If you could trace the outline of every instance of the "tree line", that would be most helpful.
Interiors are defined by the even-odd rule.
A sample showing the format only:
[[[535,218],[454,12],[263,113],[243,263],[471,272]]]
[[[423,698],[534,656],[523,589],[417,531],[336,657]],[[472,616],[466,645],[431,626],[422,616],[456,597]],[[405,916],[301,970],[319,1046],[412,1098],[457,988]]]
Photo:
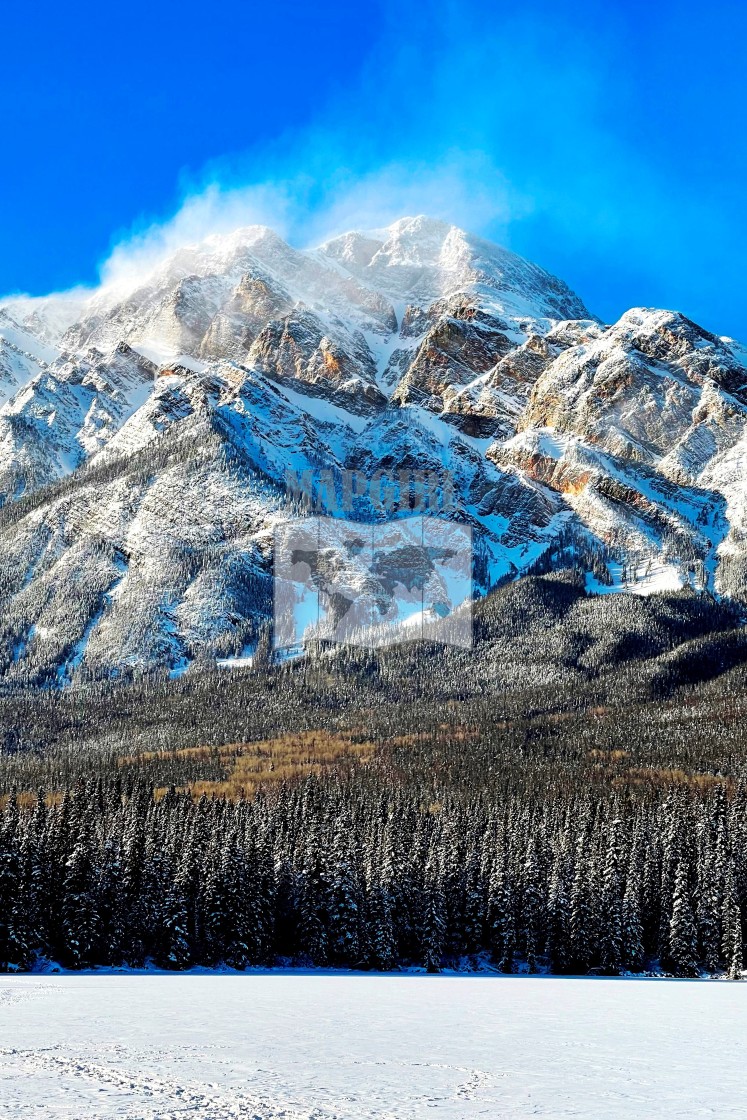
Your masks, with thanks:
[[[169,969],[295,965],[388,970],[411,965],[434,971],[449,967],[574,974],[661,971],[679,976],[741,973],[747,880],[747,786],[716,781],[707,788],[664,788],[644,798],[613,789],[602,796],[579,789],[555,798],[519,788],[501,798],[444,794],[434,803],[413,785],[397,788],[355,768],[263,791],[250,800],[195,799],[172,789],[157,798],[144,781],[101,778],[78,782],[52,804],[40,793],[34,804],[21,807],[13,795],[4,806],[0,836],[0,968],[25,970],[50,960],[68,968],[154,966]]]

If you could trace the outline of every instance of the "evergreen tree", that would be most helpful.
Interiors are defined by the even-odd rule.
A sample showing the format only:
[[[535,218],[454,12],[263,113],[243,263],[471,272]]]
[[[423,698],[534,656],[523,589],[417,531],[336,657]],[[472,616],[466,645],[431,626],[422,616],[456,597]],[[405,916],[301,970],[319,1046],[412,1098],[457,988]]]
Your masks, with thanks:
[[[544,904],[541,875],[534,843],[530,842],[523,870],[521,911],[524,936],[525,954],[530,971],[535,971],[544,941]]]
[[[684,860],[680,860],[676,870],[673,893],[672,912],[669,935],[668,958],[678,975],[689,976],[695,975],[697,970],[697,933],[689,893],[688,870]]]
[[[75,968],[88,967],[97,962],[99,927],[97,870],[92,859],[92,847],[87,831],[83,829],[72,853],[67,862],[65,874],[61,923],[64,951],[62,963]]]
[[[431,860],[426,868],[424,887],[420,941],[421,960],[428,972],[439,972],[442,966],[445,948],[447,924],[445,900],[441,883],[440,869],[435,860]]]
[[[585,856],[584,839],[580,838],[576,853],[576,863],[571,893],[570,942],[570,969],[574,972],[584,973],[588,971],[594,956],[594,927],[593,914],[589,899],[589,887],[587,879],[587,869]]]
[[[21,855],[18,837],[19,823],[19,812],[15,796],[11,795],[6,806],[0,831],[0,969],[7,970],[11,968],[22,969],[29,965],[29,938],[28,917],[23,890]]]
[[[571,957],[570,928],[570,903],[567,880],[567,870],[566,837],[557,849],[554,860],[548,895],[547,930],[547,940],[546,951],[555,972],[562,973],[566,971],[570,963]]]
[[[489,902],[491,956],[502,972],[509,973],[513,971],[515,955],[517,950],[516,906],[512,881],[504,866],[495,870],[491,883],[490,902]]]
[[[641,916],[641,885],[638,866],[635,860],[631,860],[622,905],[621,942],[621,962],[626,969],[635,972],[642,970],[645,960],[645,954],[643,942],[644,931]]]
[[[743,965],[743,936],[741,914],[733,866],[730,861],[726,870],[722,922],[723,937],[722,952],[728,974],[731,979],[739,979]]]
[[[602,888],[602,907],[605,919],[601,925],[602,931],[600,953],[602,967],[605,972],[615,974],[620,971],[623,955],[623,910],[621,829],[622,823],[619,817],[615,817],[609,827]]]

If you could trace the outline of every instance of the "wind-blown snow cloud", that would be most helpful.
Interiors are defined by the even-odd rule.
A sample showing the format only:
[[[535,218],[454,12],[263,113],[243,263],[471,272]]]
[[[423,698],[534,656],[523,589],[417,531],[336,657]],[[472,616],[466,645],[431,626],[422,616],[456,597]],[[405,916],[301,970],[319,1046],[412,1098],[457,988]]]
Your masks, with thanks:
[[[165,221],[142,225],[124,236],[100,270],[104,286],[131,288],[166,256],[180,247],[247,225],[267,225],[296,245],[308,247],[346,230],[383,228],[404,215],[423,213],[474,229],[507,229],[511,220],[530,207],[482,153],[447,153],[438,163],[394,162],[363,173],[337,169],[333,174],[299,174],[241,185],[230,185],[231,175],[211,167],[211,181],[189,190],[177,212]]]
[[[651,235],[641,211],[658,209],[640,203],[661,193],[651,173],[624,144],[613,139],[602,117],[613,77],[604,48],[582,24],[571,26],[561,13],[527,11],[486,24],[480,6],[441,0],[414,37],[403,31],[400,8],[390,7],[389,29],[373,48],[368,65],[304,133],[278,137],[273,145],[217,161],[183,182],[179,209],[164,220],[141,222],[122,235],[101,271],[104,283],[130,286],[168,252],[213,234],[252,224],[268,224],[293,244],[307,246],[346,230],[379,228],[404,215],[427,213],[498,240],[574,281],[603,268],[620,244]],[[635,179],[636,192],[618,189],[624,174]],[[566,273],[569,254],[579,276]]]
[[[694,189],[694,175],[705,176],[700,153],[714,128],[696,138],[696,162],[686,176],[673,173],[671,152],[682,151],[682,124],[664,106],[648,105],[637,58],[667,67],[625,7],[611,8],[601,20],[591,0],[582,0],[569,11],[543,0],[528,0],[519,11],[469,0],[433,0],[414,26],[393,0],[384,0],[389,22],[371,48],[366,69],[347,76],[341,66],[339,93],[316,111],[313,125],[260,146],[227,155],[196,173],[186,173],[169,212],[142,218],[114,238],[112,252],[100,268],[103,283],[129,286],[178,246],[247,224],[268,224],[295,245],[309,246],[349,228],[378,228],[406,214],[428,213],[500,242],[568,280],[596,313],[611,320],[635,303],[679,308],[714,329],[729,329],[729,308],[738,323],[742,296],[724,281],[724,246],[730,244],[729,207],[718,205],[718,190]],[[669,37],[677,42],[678,26],[659,14]]]
[[[176,247],[245,225],[267,224],[294,244],[307,247],[346,230],[380,228],[403,216],[424,213],[508,243],[512,226],[532,213],[534,184],[517,184],[502,166],[518,122],[513,113],[531,113],[534,107],[520,80],[530,62],[517,50],[520,28],[510,52],[500,36],[465,34],[466,6],[456,11],[449,0],[432,7],[432,18],[415,39],[403,34],[400,10],[391,7],[389,31],[373,49],[367,69],[303,132],[278,137],[274,144],[210,163],[198,177],[184,177],[179,208],[166,220],[142,221],[122,234],[101,272],[104,283],[129,285]],[[580,83],[577,75],[573,78],[574,100]],[[413,81],[418,85],[419,96],[412,97]]]

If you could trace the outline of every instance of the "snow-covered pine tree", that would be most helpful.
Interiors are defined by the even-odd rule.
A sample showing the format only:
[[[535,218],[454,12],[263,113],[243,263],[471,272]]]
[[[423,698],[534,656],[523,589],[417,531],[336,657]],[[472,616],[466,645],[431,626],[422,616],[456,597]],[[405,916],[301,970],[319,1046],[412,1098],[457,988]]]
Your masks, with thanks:
[[[530,971],[536,971],[545,942],[544,924],[545,912],[545,903],[542,879],[535,842],[530,840],[523,868],[521,895],[521,929],[526,960]]]
[[[600,958],[602,969],[609,974],[618,974],[622,965],[623,949],[623,877],[622,868],[624,859],[622,837],[623,823],[620,817],[614,816],[607,828],[607,839],[602,886],[601,910],[604,919],[601,923]]]
[[[554,972],[564,973],[569,965],[571,956],[570,933],[570,903],[568,877],[569,871],[568,848],[568,837],[565,831],[555,849],[548,894],[547,915],[547,936],[546,951]]]
[[[643,941],[644,931],[641,913],[642,883],[642,856],[640,830],[636,827],[630,852],[622,906],[621,939],[621,963],[625,969],[635,972],[642,970],[645,960],[645,953]]]
[[[589,970],[595,953],[595,927],[594,916],[590,900],[590,894],[585,837],[582,833],[577,842],[575,856],[575,867],[570,900],[570,971],[583,973]]]
[[[74,968],[89,967],[98,961],[100,931],[99,900],[99,871],[94,861],[94,849],[91,842],[90,829],[81,821],[78,838],[66,865],[61,919],[63,952],[62,963]]]
[[[669,936],[668,950],[665,958],[679,976],[694,976],[697,972],[697,932],[690,897],[688,868],[684,859],[680,859],[675,872]]]
[[[739,979],[743,966],[743,939],[742,920],[733,865],[730,860],[726,869],[722,915],[722,954],[729,977],[733,979]]]
[[[431,857],[426,865],[423,884],[422,909],[420,927],[420,958],[428,972],[439,972],[442,967],[445,950],[447,926],[446,907],[442,885],[441,870],[436,857]]]
[[[15,795],[10,795],[4,811],[0,831],[0,970],[23,969],[29,965],[29,924],[23,888],[21,853],[19,839],[19,812]]]

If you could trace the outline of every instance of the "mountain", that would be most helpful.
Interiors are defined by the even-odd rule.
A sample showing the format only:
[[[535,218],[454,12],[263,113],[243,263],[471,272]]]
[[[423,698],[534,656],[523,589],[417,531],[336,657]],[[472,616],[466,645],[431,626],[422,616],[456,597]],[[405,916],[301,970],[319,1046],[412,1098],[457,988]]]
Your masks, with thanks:
[[[384,230],[346,233],[312,250],[296,250],[266,227],[250,227],[179,249],[145,274],[72,299],[7,300],[0,310],[0,682],[50,684],[154,670],[180,673],[197,661],[239,658],[253,648],[271,607],[272,533],[300,509],[288,479],[330,477],[339,488],[353,470],[364,480],[410,472],[454,496],[454,516],[473,529],[476,592],[525,574],[570,566],[582,569],[588,591],[648,591],[685,586],[739,599],[745,595],[747,352],[735,342],[709,333],[676,312],[637,308],[609,327],[598,320],[563,282],[515,254],[444,223],[422,217],[402,219]],[[346,516],[372,518],[371,493],[357,496]]]

